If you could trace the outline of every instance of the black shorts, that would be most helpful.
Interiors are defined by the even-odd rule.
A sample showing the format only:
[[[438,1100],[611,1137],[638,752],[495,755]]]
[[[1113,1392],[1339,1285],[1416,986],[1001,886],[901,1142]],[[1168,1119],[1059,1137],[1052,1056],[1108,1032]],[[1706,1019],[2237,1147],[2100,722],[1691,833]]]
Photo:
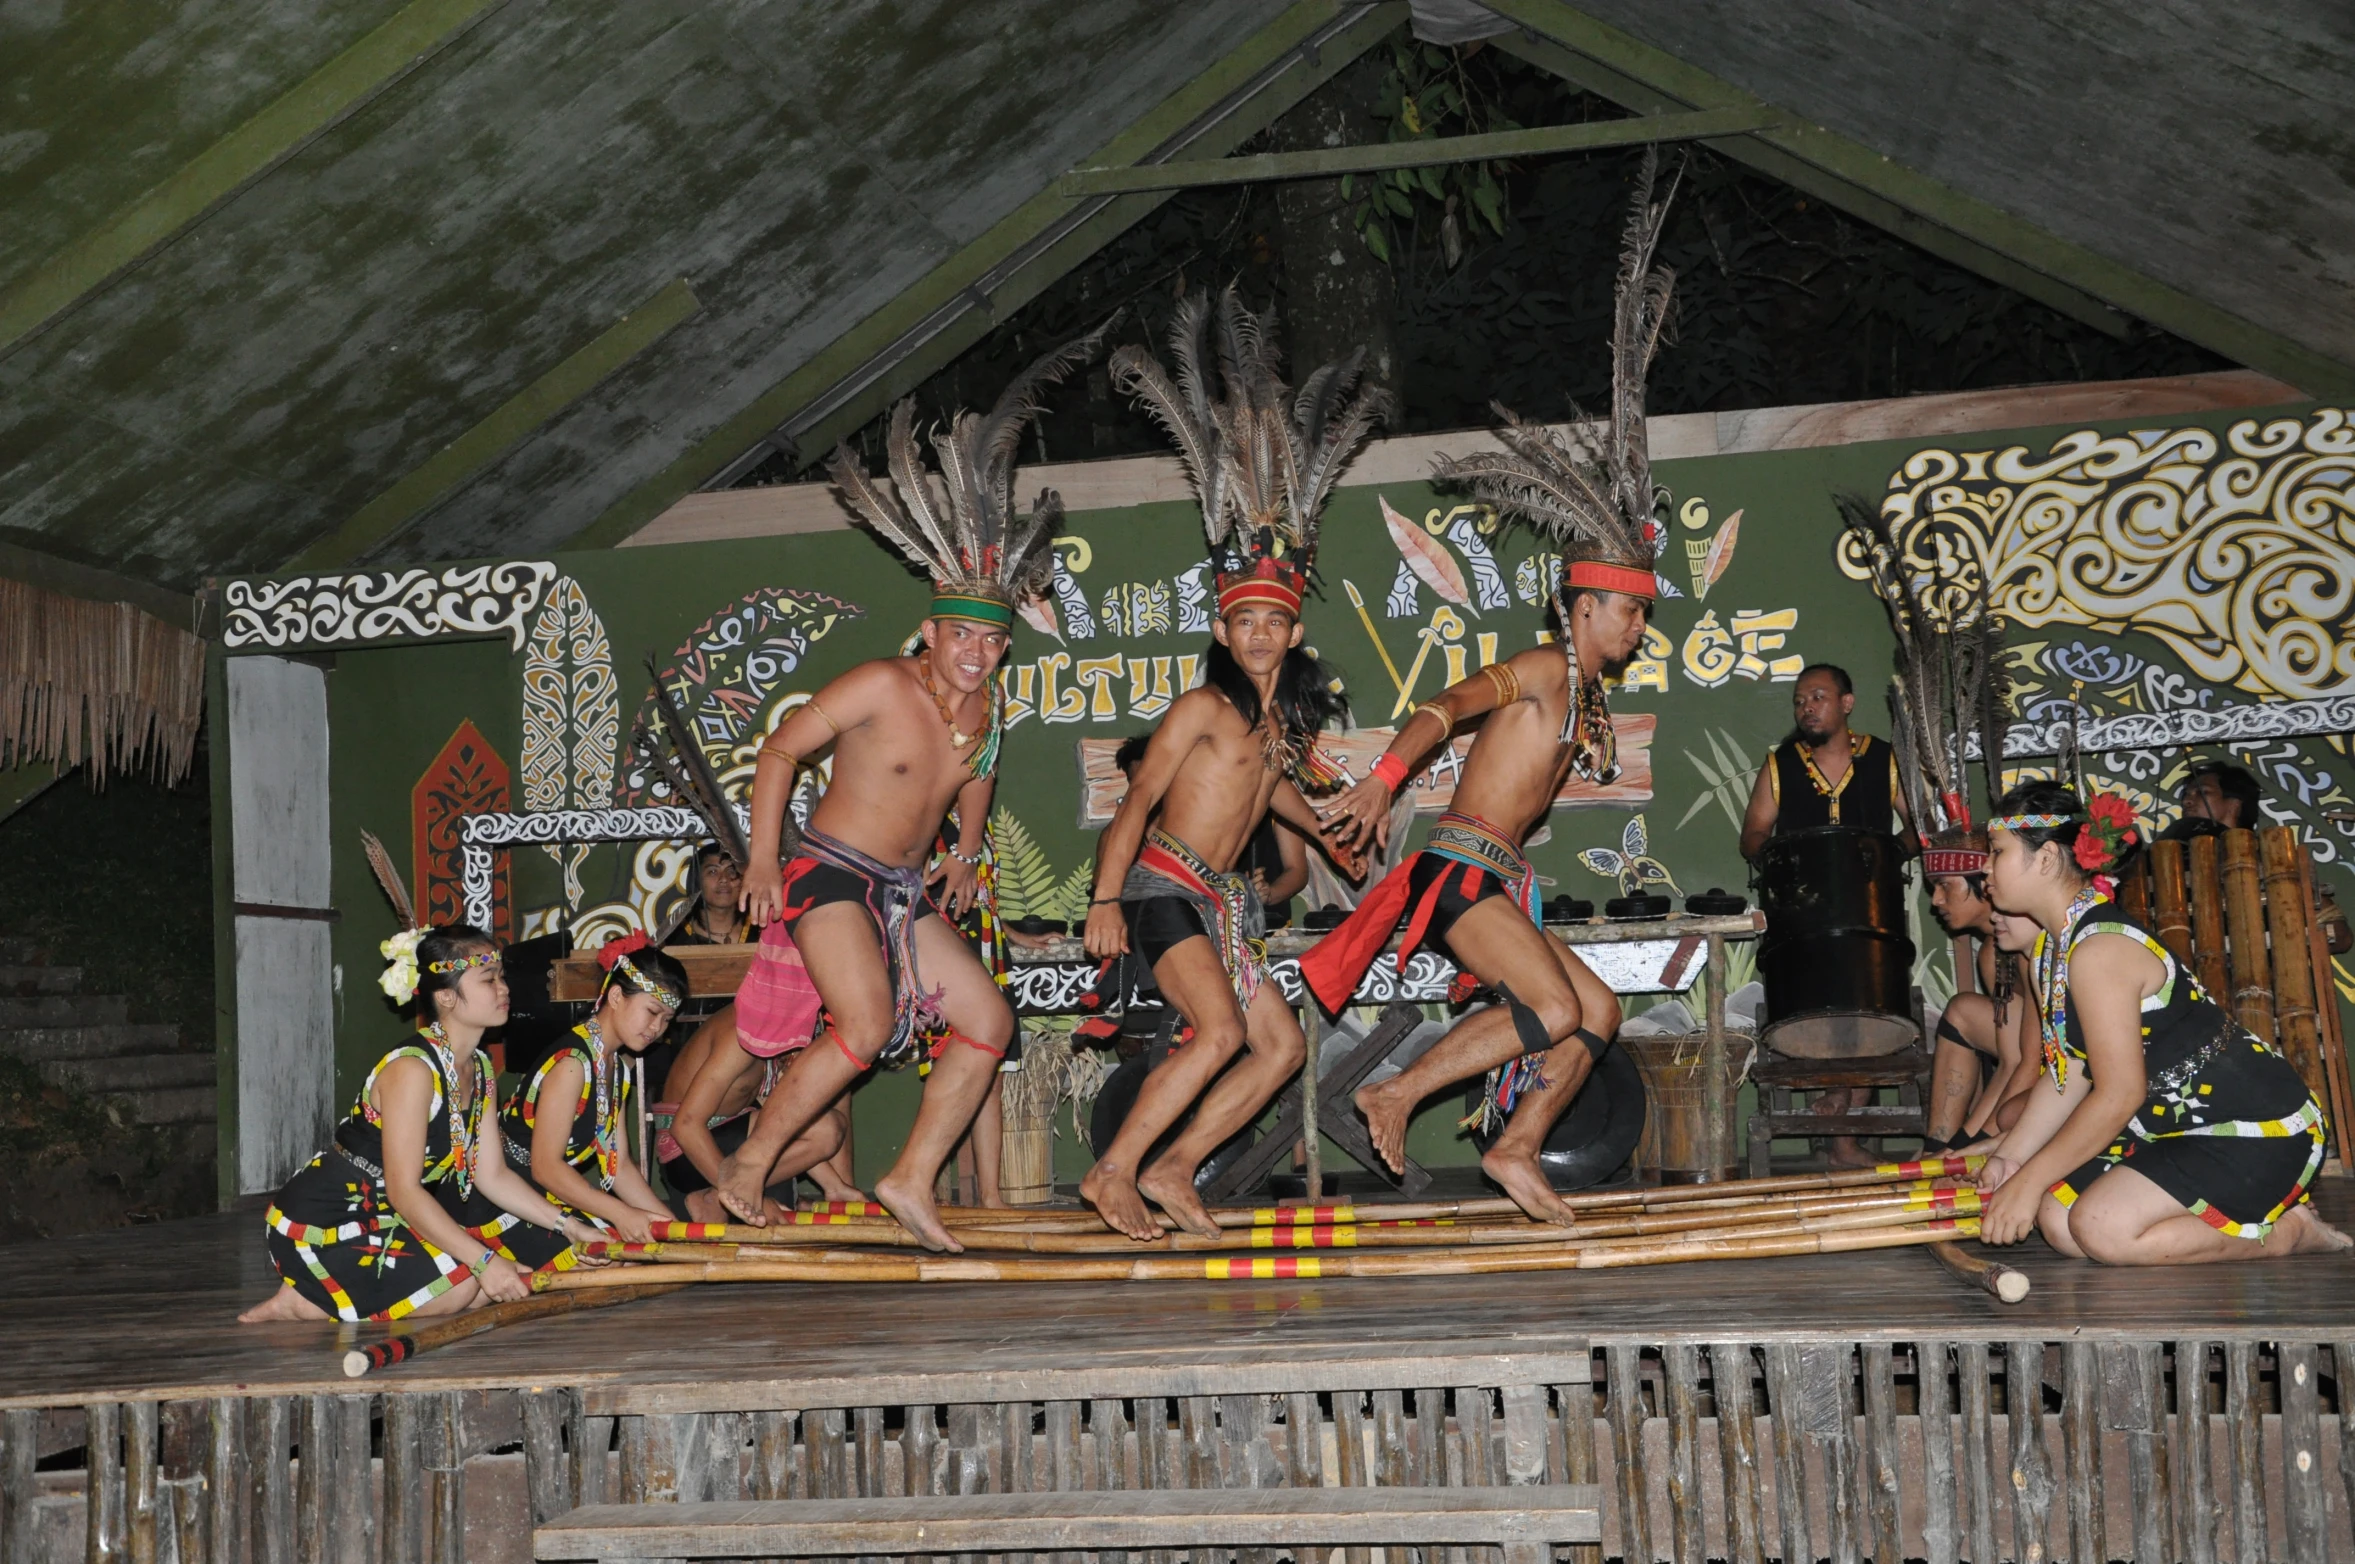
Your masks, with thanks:
[[[1491,898],[1513,899],[1509,885],[1492,869],[1476,869],[1466,863],[1434,853],[1421,853],[1411,863],[1407,905],[1418,907],[1435,882],[1441,886],[1423,935],[1422,948],[1428,948],[1443,941],[1456,922],[1473,907]],[[1462,887],[1467,877],[1477,876],[1479,887],[1468,895]]]
[[[781,917],[788,930],[807,912],[817,907],[844,902],[852,902],[872,911],[879,899],[876,886],[861,874],[806,856],[787,864],[784,877]],[[918,919],[939,913],[929,893],[916,902],[912,915]]]
[[[1141,958],[1149,969],[1157,966],[1166,953],[1189,938],[1210,936],[1199,909],[1187,899],[1176,896],[1153,896],[1122,901],[1122,912],[1128,928],[1131,952]]]

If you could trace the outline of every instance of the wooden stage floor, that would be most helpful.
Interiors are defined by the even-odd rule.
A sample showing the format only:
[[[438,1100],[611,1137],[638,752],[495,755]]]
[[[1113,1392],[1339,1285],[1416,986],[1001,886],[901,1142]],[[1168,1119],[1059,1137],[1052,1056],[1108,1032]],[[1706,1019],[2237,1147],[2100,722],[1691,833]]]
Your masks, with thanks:
[[[1297,1282],[955,1286],[713,1286],[572,1319],[510,1327],[352,1384],[338,1367],[346,1345],[384,1333],[322,1325],[237,1326],[234,1314],[273,1286],[258,1214],[240,1213],[0,1249],[0,1406],[377,1390],[476,1389],[554,1383],[586,1387],[753,1380],[800,1387],[805,1397],[781,1405],[822,1406],[825,1382],[857,1385],[856,1405],[892,1400],[892,1378],[1005,1374],[1030,1383],[1057,1370],[1243,1365],[1278,1355],[1293,1363],[1546,1352],[1572,1343],[1767,1342],[1803,1336],[1861,1341],[2174,1338],[2224,1335],[2316,1341],[2355,1339],[2355,1255],[2166,1271],[2107,1270],[2057,1256],[2034,1239],[2008,1257],[2034,1279],[2031,1298],[2013,1308],[1951,1280],[1925,1253],[1902,1251],[1549,1275]],[[2355,1184],[2332,1178],[2319,1189],[2323,1214],[2344,1226],[2355,1219]]]

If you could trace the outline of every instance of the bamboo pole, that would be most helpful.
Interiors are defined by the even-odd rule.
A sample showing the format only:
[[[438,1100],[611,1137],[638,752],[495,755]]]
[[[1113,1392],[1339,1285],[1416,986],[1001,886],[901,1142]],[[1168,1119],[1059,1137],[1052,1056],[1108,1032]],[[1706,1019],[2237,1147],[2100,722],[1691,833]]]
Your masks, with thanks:
[[[2331,1093],[2325,1098],[2337,1136],[2339,1158],[2343,1169],[2349,1163],[2348,1136],[2355,1131],[2355,1081],[2351,1083],[2331,958],[2320,921],[2309,917],[2307,928],[2307,956],[2313,989],[2317,997],[2318,1047]],[[2315,869],[2311,856],[2301,853],[2299,864],[2304,907],[2315,907]]]
[[[2293,828],[2278,827],[2256,832],[2263,874],[2266,933],[2272,959],[2278,1044],[2300,1074],[2318,1103],[2331,1104],[2330,1084],[2320,1049],[2319,1021],[2307,931],[2310,903],[2300,870],[2305,854]]]
[[[1957,1242],[1939,1242],[1929,1246],[1930,1252],[1948,1272],[1964,1282],[1983,1289],[2007,1304],[2017,1304],[2027,1297],[2031,1289],[2030,1278],[2016,1269],[1965,1251]]]
[[[2186,892],[2186,852],[2182,842],[2162,841],[2151,844],[2150,857],[2154,933],[2180,963],[2197,969]]]
[[[2230,1010],[2230,990],[2226,956],[2226,939],[2223,907],[2224,899],[2218,837],[2199,837],[2189,844],[2187,886],[2192,932],[2194,967],[2204,988],[2221,1004]]]
[[[1169,1257],[1110,1259],[985,1258],[974,1256],[856,1256],[834,1263],[806,1258],[648,1265],[540,1274],[533,1283],[542,1292],[592,1291],[633,1285],[641,1279],[665,1283],[766,1282],[954,1283],[1299,1279],[1386,1276],[1408,1277],[1606,1269],[1716,1259],[1768,1258],[1917,1246],[1979,1234],[1976,1215],[1862,1229],[1657,1238],[1628,1245],[1550,1246],[1540,1253],[1462,1250],[1436,1253]]]
[[[2275,1009],[2255,832],[2233,828],[2223,833],[2223,888],[2229,935],[2229,966],[2231,981],[2231,1009],[2243,1026],[2269,1046],[2276,1042]]]
[[[560,1316],[584,1309],[608,1307],[678,1290],[678,1284],[626,1275],[608,1290],[594,1293],[563,1292],[500,1303],[450,1316],[433,1317],[417,1322],[385,1340],[345,1352],[342,1361],[344,1375],[356,1378],[504,1325]]]

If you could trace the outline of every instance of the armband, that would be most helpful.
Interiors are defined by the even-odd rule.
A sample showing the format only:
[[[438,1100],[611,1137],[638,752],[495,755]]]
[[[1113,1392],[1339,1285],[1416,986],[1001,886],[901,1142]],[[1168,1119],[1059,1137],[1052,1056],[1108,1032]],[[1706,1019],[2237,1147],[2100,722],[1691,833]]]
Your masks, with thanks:
[[[1489,664],[1480,671],[1489,680],[1495,692],[1498,708],[1517,702],[1522,696],[1517,676],[1507,663],[1498,662]]]
[[[1402,789],[1409,776],[1407,764],[1393,753],[1385,751],[1371,766],[1372,775],[1381,780],[1394,796]]]
[[[1434,714],[1440,719],[1441,731],[1438,742],[1443,743],[1452,737],[1455,721],[1452,711],[1441,701],[1436,699],[1419,704],[1410,717],[1410,722],[1426,713]]]

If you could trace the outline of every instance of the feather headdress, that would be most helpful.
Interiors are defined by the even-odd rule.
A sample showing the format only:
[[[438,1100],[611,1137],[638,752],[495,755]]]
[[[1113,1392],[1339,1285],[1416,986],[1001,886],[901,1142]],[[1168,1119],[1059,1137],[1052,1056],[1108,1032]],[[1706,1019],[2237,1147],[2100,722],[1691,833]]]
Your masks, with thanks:
[[[1682,171],[1681,165],[1659,192],[1656,150],[1646,150],[1623,236],[1616,288],[1612,356],[1612,401],[1600,452],[1591,439],[1524,422],[1508,408],[1494,405],[1502,423],[1493,432],[1504,449],[1440,459],[1433,476],[1467,483],[1478,496],[1553,536],[1563,549],[1565,587],[1594,587],[1650,598],[1656,594],[1654,562],[1663,532],[1656,512],[1667,496],[1651,477],[1645,414],[1646,377],[1668,326],[1675,272],[1653,259]]]
[[[1213,304],[1201,293],[1180,302],[1167,339],[1173,371],[1142,346],[1123,346],[1110,360],[1114,385],[1143,404],[1170,434],[1199,503],[1207,542],[1221,558],[1220,614],[1246,601],[1273,601],[1297,615],[1313,558],[1321,514],[1343,468],[1389,410],[1390,396],[1378,386],[1359,385],[1364,349],[1315,369],[1294,392],[1281,378],[1274,317],[1251,312],[1230,285]],[[1219,385],[1214,397],[1210,366],[1214,360]]]
[[[2010,690],[2003,664],[2003,625],[1990,603],[1983,572],[1967,578],[1918,576],[1906,564],[1900,542],[1888,519],[1861,496],[1840,492],[1834,502],[1865,555],[1898,644],[1891,692],[1895,756],[1912,818],[1925,835],[1925,874],[1975,874],[1985,869],[1986,837],[1973,827],[1967,763],[1974,736],[1978,740],[1990,802],[2002,793],[2001,756],[2009,720]]]
[[[945,505],[934,495],[914,424],[914,398],[893,407],[885,443],[891,490],[875,485],[847,445],[838,445],[828,464],[829,474],[858,517],[935,583],[930,617],[971,619],[1010,630],[1015,604],[1043,592],[1053,569],[1049,545],[1064,508],[1056,492],[1043,489],[1027,517],[1017,517],[1013,490],[1015,463],[1022,435],[1040,412],[1039,395],[1095,354],[1111,321],[1092,333],[1041,356],[1010,383],[987,415],[962,410],[928,436],[937,456]]]
[[[408,891],[386,847],[372,832],[362,829],[360,833],[365,857],[394,912],[398,926],[396,932],[378,945],[386,966],[379,978],[379,988],[398,1005],[405,1005],[413,998],[419,981],[417,950],[430,931],[417,917]]]

